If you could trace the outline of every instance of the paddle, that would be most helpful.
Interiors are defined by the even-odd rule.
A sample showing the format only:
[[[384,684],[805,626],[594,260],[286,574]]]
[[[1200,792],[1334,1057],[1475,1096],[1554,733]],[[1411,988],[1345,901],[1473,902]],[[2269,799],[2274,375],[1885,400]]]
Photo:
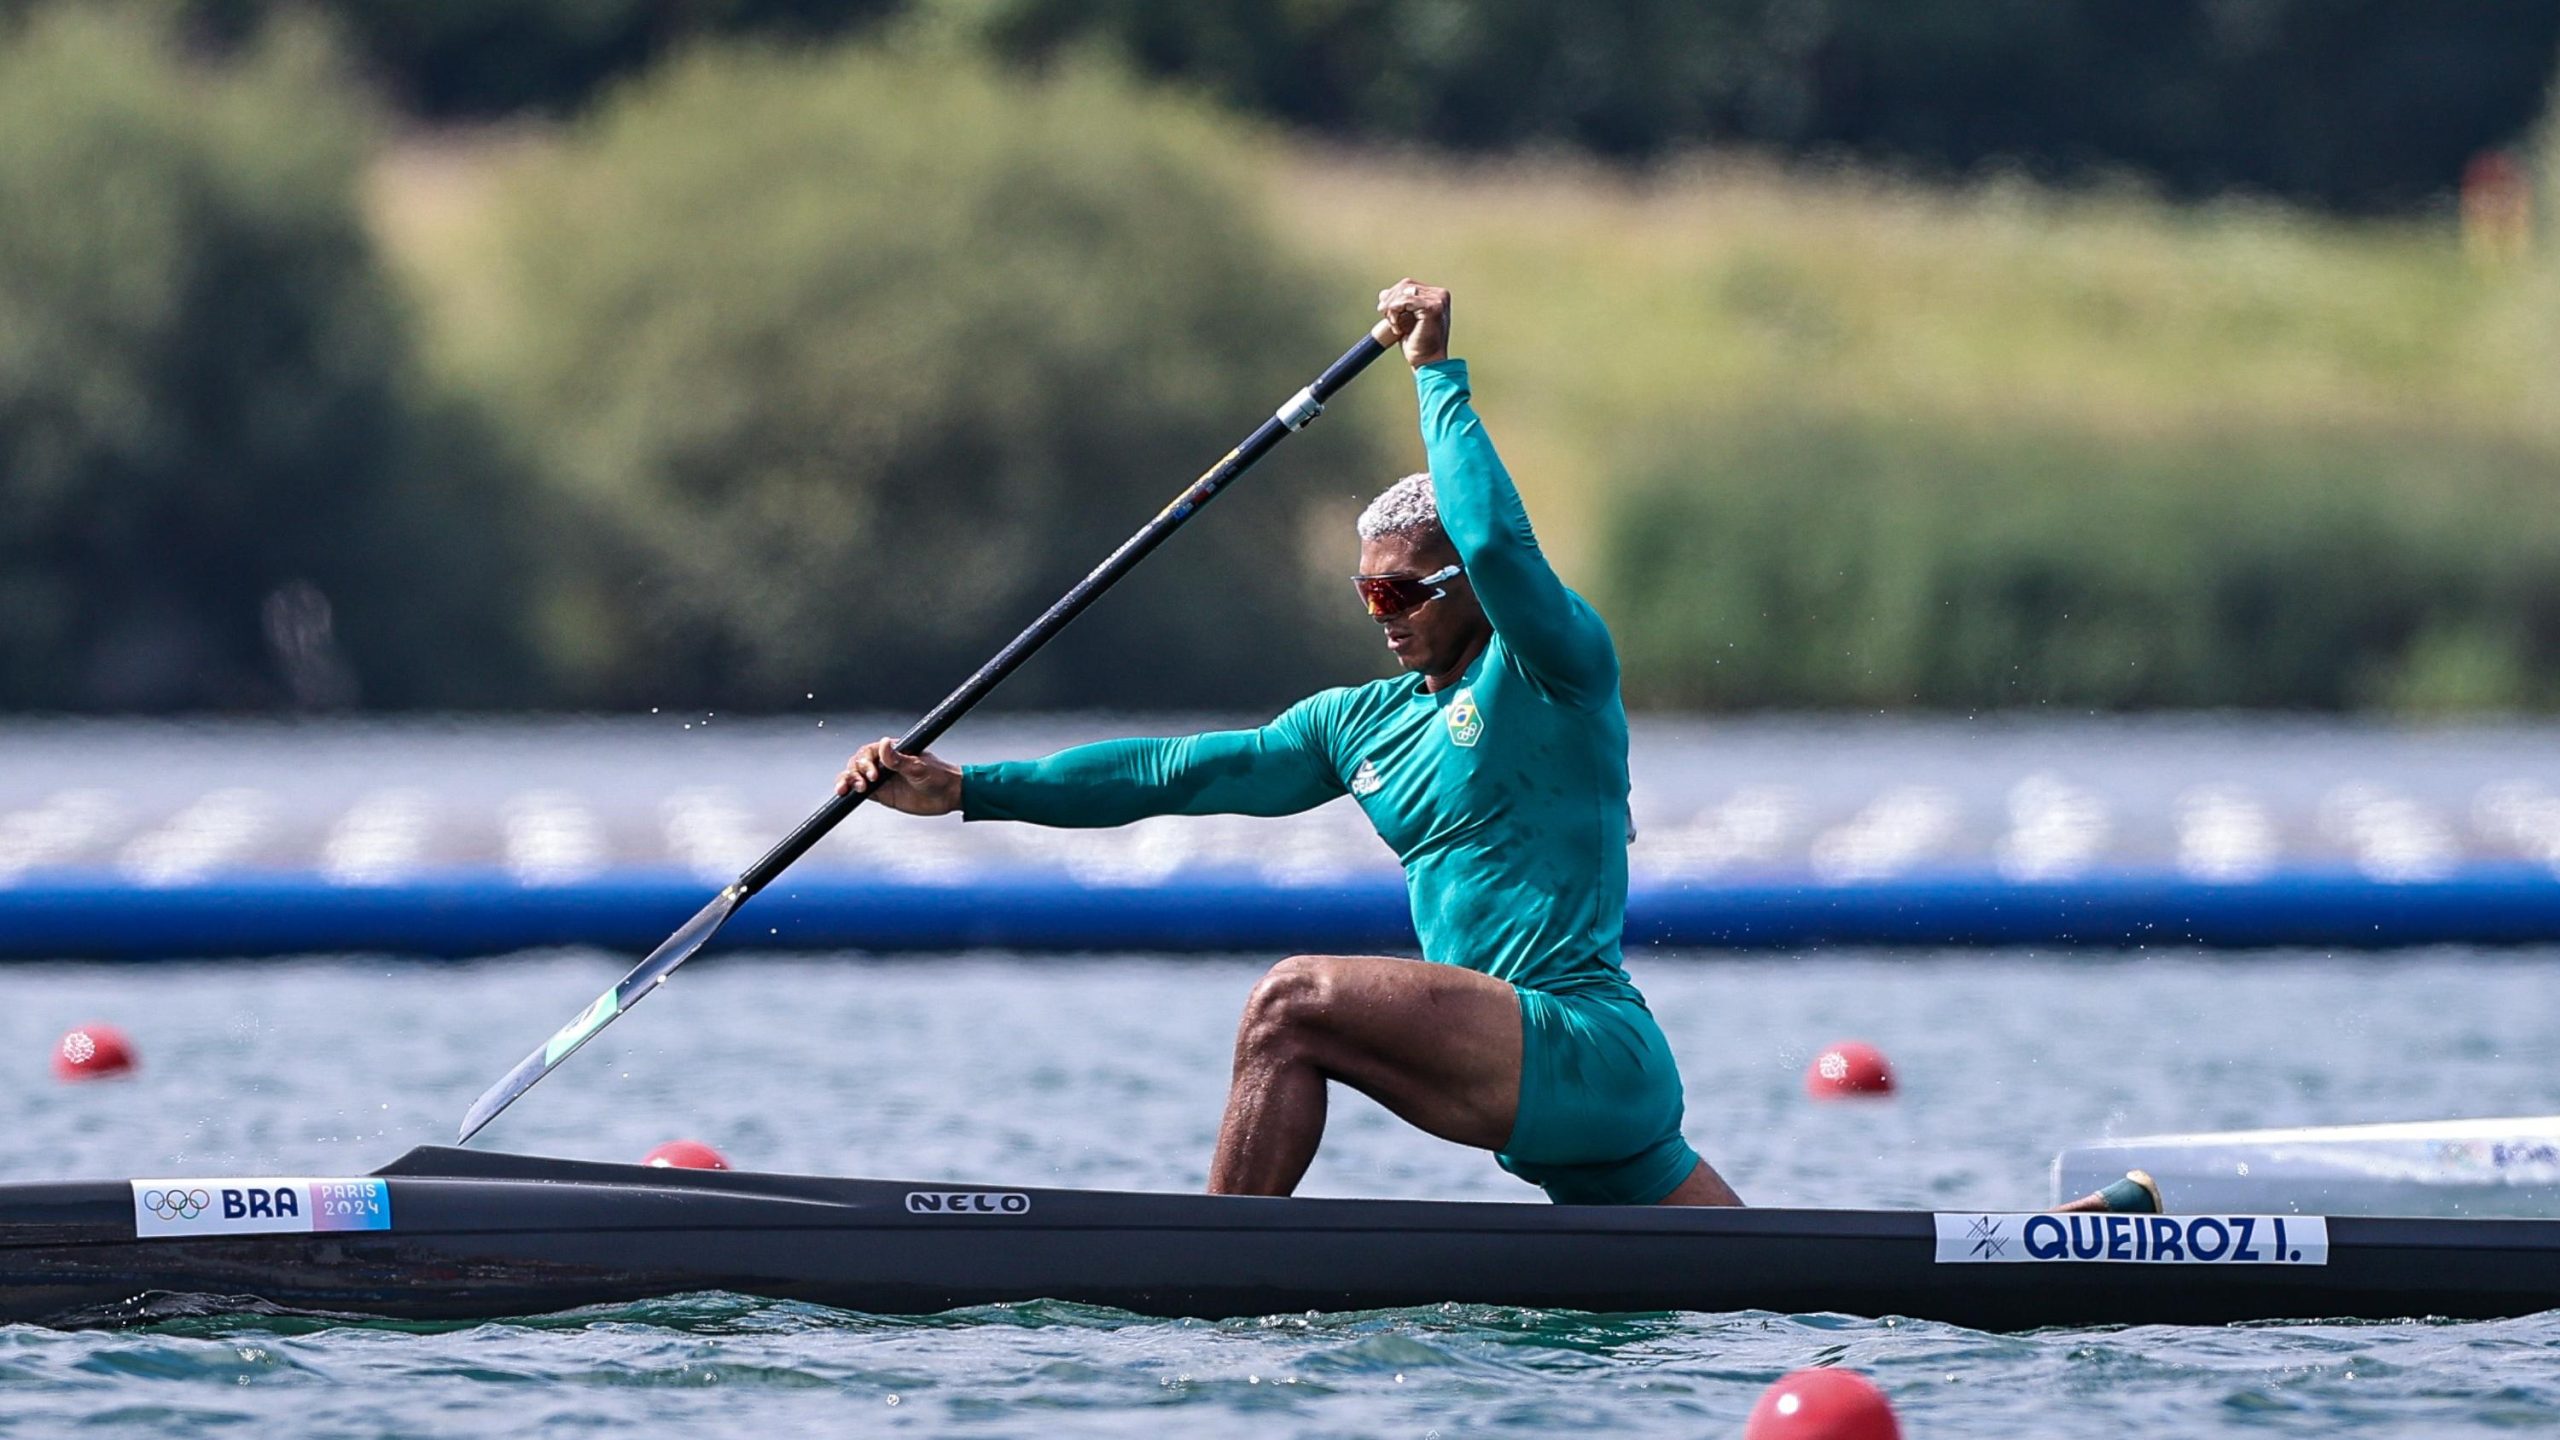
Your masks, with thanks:
[[[1192,484],[899,739],[898,749],[913,754],[928,747],[1041,647],[1236,478],[1288,436],[1320,415],[1325,402],[1389,348],[1393,333],[1384,321]],[[861,793],[833,797],[642,961],[479,1097],[464,1119],[457,1143],[466,1143],[500,1113],[702,948],[738,908],[769,884],[863,802]]]

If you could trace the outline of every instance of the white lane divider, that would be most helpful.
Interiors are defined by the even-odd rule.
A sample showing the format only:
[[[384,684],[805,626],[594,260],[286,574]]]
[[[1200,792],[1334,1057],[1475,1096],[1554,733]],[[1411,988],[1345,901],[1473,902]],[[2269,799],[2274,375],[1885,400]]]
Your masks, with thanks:
[[[2376,784],[2355,781],[2332,790],[2319,804],[2318,817],[2322,830],[2344,844],[2366,876],[2389,883],[2406,883],[2440,879],[2452,872],[2461,858],[2452,829],[2435,812],[2402,794]]]
[[[2493,841],[2512,847],[2522,858],[2560,870],[2560,796],[2553,795],[2542,783],[2528,778],[2489,783],[2479,791],[2472,805],[2473,826]]]
[[[1709,875],[1739,867],[1776,864],[1785,845],[1801,828],[1805,806],[1800,793],[1784,786],[1758,785],[1742,787],[1720,802],[1699,811],[1684,824],[1642,827],[1630,851],[1630,867],[1651,878]]]
[[[193,883],[241,858],[273,822],[277,808],[273,798],[261,790],[234,786],[208,793],[128,844],[119,857],[118,868],[129,878],[150,887]]]
[[[112,832],[125,810],[115,792],[99,789],[76,789],[57,792],[37,807],[0,816],[0,885],[12,884],[27,870],[68,862],[83,851],[102,843]]]
[[[1994,861],[2004,878],[2024,882],[2063,880],[2083,874],[2097,864],[2112,829],[2105,801],[2095,793],[2049,773],[2037,773],[2019,781],[2008,794],[2010,829],[1994,845]]]
[[[1186,834],[1186,817],[1165,816],[1143,820],[1111,832],[1084,832],[1088,841],[1109,833],[1110,843],[1078,845],[1061,853],[1062,863],[1071,877],[1084,884],[1150,886],[1161,885],[1192,859],[1191,835]]]
[[[358,798],[322,842],[319,869],[332,884],[351,886],[385,885],[413,875],[419,867],[432,822],[432,801],[426,791],[414,787],[377,790]]]
[[[1261,878],[1272,885],[1310,887],[1337,883],[1380,868],[1382,843],[1358,807],[1338,801],[1286,821],[1262,851],[1254,868]]]
[[[829,833],[812,854],[862,876],[877,875],[904,884],[955,886],[971,883],[986,872],[986,850],[963,837],[963,820],[957,815],[924,819],[900,814],[857,818]],[[1034,827],[1001,826],[988,829],[1032,831]]]
[[[1156,887],[1184,867],[1201,860],[1214,829],[1194,815],[1157,815],[1106,830],[1046,830],[1030,824],[1008,829],[1010,860],[1033,871],[1056,871],[1081,884],[1130,884],[1134,887]]]
[[[692,788],[671,794],[662,805],[665,837],[672,857],[702,880],[715,885],[726,884],[746,870],[780,834],[764,835],[755,828],[750,812],[738,792],[727,788]]]
[[[2192,878],[2217,883],[2243,882],[2259,878],[2272,868],[2278,852],[2276,832],[2264,806],[2243,790],[2225,786],[2199,786],[2182,793],[2175,806],[2178,869]]]
[[[605,851],[601,830],[592,813],[573,794],[557,790],[539,790],[514,796],[502,808],[502,833],[506,868],[524,885],[567,884],[593,875],[604,869]]]
[[[1956,834],[1960,810],[1953,793],[1935,786],[1905,785],[1887,790],[1849,820],[1814,837],[1808,859],[1815,877],[1830,884],[1890,878],[1937,852]]]
[[[1183,863],[1214,871],[1250,870],[1257,864],[1278,832],[1273,826],[1298,823],[1294,818],[1276,822],[1266,817],[1218,815],[1182,818],[1174,822],[1184,845]]]

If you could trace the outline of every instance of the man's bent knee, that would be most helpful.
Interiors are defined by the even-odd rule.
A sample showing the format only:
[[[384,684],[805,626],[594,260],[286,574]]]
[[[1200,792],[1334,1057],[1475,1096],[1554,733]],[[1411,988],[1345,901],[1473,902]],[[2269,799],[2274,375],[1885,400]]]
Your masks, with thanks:
[[[1277,963],[1258,981],[1247,1002],[1239,1036],[1241,1048],[1267,1053],[1292,1047],[1319,1027],[1333,1002],[1335,988],[1329,956],[1295,956]]]

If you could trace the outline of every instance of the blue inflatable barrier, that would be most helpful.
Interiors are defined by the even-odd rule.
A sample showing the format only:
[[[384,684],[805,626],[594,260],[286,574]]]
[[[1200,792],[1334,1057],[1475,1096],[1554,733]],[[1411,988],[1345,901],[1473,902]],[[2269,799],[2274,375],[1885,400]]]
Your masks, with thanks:
[[[2390,884],[2347,871],[2291,871],[2241,883],[2207,883],[2168,873],[2107,873],[2054,882],[2017,883],[1984,873],[1946,874],[1834,885],[1808,881],[1640,883],[1630,900],[1628,947],[1782,950],[1834,947],[2152,946],[2386,948],[2441,944],[2520,945],[2560,941],[2560,877],[2536,865],[2478,866],[2440,880]],[[451,872],[382,885],[338,885],[312,875],[233,875],[197,884],[150,888],[105,875],[35,874],[0,889],[0,957],[144,959],[334,953],[470,956],[570,945],[644,953],[705,903],[718,887],[690,874],[625,872],[565,885],[526,885],[497,872]],[[1180,877],[1158,885],[1086,885],[1046,873],[983,874],[952,885],[786,877],[733,917],[713,947],[888,952],[972,950],[1302,953],[1412,950],[1401,883],[1392,875],[1300,888],[1245,878]]]

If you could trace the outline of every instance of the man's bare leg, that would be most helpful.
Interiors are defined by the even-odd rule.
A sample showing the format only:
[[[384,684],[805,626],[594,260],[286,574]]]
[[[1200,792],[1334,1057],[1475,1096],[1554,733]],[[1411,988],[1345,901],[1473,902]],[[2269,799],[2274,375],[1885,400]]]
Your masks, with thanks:
[[[1497,1152],[1509,1138],[1515,1119],[1521,1071],[1522,1040],[1519,998],[1509,983],[1458,967],[1395,958],[1299,956],[1279,963],[1256,985],[1239,1025],[1232,1085],[1207,1188],[1214,1194],[1287,1195],[1303,1177],[1322,1139],[1327,1081],[1349,1083],[1419,1129],[1455,1142]]]
[[[1708,1163],[1702,1158],[1687,1178],[1658,1204],[1669,1206],[1740,1206],[1744,1203],[1738,1195]]]

